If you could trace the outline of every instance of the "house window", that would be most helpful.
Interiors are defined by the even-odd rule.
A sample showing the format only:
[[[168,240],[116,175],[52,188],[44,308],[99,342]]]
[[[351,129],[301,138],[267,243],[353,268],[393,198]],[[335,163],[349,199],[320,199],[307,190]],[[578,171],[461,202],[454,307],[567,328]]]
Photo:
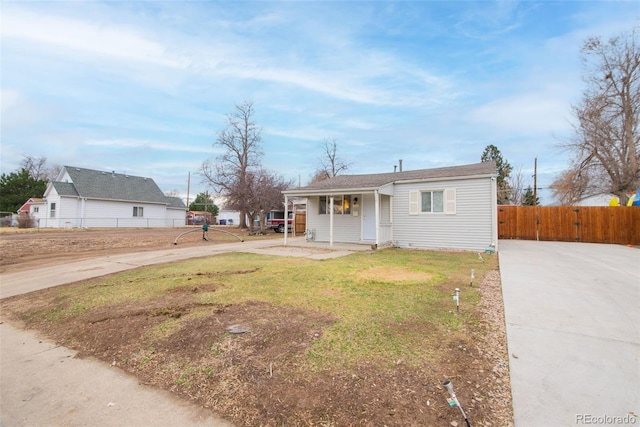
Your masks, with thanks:
[[[133,217],[143,217],[143,207],[134,206],[133,209]]]
[[[333,211],[334,215],[349,215],[351,212],[351,195],[340,195],[334,197]],[[324,196],[319,196],[319,214],[321,215],[328,214],[330,210],[330,197]]]
[[[56,216],[56,203],[51,203],[50,206],[50,216],[51,218],[55,218]]]
[[[409,215],[417,215],[423,213],[444,213],[448,215],[455,215],[457,202],[455,187],[443,190],[435,190],[409,191]]]
[[[38,213],[39,211],[39,207],[33,207],[33,213]]]
[[[351,196],[349,195],[344,195],[343,198],[342,204],[342,208],[343,214],[348,215],[352,214],[351,213]]]
[[[444,212],[444,191],[422,191],[421,194],[421,213],[439,213]]]

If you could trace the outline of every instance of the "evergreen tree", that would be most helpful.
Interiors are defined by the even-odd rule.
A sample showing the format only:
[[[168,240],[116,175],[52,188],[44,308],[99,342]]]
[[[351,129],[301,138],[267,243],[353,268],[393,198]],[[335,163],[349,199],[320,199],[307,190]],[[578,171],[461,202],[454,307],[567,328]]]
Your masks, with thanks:
[[[503,157],[499,149],[494,145],[488,145],[483,152],[481,156],[481,162],[494,161],[496,164],[498,174],[497,181],[497,203],[500,205],[504,205],[508,204],[511,198],[511,187],[509,184],[508,179],[512,170],[511,165]]]
[[[37,179],[31,176],[28,170],[23,168],[17,172],[0,175],[0,211],[16,213],[19,208],[30,198],[42,197],[46,189],[47,181],[43,179]]]
[[[219,210],[218,206],[214,203],[213,199],[206,193],[199,193],[196,197],[194,201],[189,205],[189,211],[205,211],[205,201],[206,203],[206,211],[210,213],[214,217],[218,215]]]
[[[525,206],[536,206],[540,205],[539,199],[536,195],[536,199],[534,203],[534,194],[533,190],[531,186],[529,186],[526,191],[523,197],[522,205]]]

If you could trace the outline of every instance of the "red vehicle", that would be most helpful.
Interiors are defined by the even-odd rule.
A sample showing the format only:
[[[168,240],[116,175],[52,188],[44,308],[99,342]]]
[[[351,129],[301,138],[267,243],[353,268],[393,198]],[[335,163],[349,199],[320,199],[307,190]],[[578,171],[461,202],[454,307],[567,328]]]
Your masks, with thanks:
[[[267,215],[266,227],[270,228],[279,233],[284,233],[285,215],[285,211],[270,211]],[[291,230],[293,223],[293,212],[289,212],[287,221],[289,230]]]

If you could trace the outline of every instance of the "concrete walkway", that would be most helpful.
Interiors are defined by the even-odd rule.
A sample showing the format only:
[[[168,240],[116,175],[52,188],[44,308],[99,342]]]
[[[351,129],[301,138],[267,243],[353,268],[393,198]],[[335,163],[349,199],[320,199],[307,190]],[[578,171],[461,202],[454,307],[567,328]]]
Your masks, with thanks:
[[[516,427],[599,425],[640,425],[640,306],[640,249],[615,245],[507,240],[500,242],[500,262],[508,342],[515,421]]]
[[[305,241],[304,237],[289,238],[286,248],[281,239],[269,239],[221,244],[214,244],[182,248],[178,245],[171,249],[115,255],[100,257],[48,267],[4,275],[0,276],[0,299],[59,285],[106,275],[139,267],[177,261],[185,259],[209,256],[232,252],[247,252],[268,255],[302,257],[319,260],[333,258],[350,254],[354,252],[370,250],[369,246],[365,245],[343,244],[335,244],[332,248],[325,244]]]
[[[142,426],[225,427],[231,424],[196,405],[177,399],[170,393],[140,385],[137,380],[118,369],[97,361],[76,359],[73,351],[56,345],[32,332],[24,331],[0,320],[0,427],[30,426]],[[303,257],[314,259],[324,259],[347,255],[357,251],[371,249],[367,246],[351,245],[335,245],[332,249],[320,244],[306,243],[303,238],[289,238],[288,246],[283,248],[281,239],[259,240],[226,244],[215,244],[184,248],[177,246],[173,249],[103,257],[29,271],[3,275],[0,279],[0,298],[8,297],[138,267],[230,252],[249,252],[261,254]]]

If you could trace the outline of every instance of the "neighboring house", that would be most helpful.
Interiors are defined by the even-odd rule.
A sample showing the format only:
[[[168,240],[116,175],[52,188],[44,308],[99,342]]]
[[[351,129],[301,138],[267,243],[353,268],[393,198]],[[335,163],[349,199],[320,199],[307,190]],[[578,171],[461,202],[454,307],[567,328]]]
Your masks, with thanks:
[[[586,197],[580,200],[573,205],[578,206],[609,206],[613,198],[619,205],[619,198],[615,195],[606,193],[604,194],[599,194]]]
[[[43,198],[45,202],[39,209],[38,215],[34,215],[40,227],[59,228],[81,227],[85,228],[102,227],[152,227],[181,226],[185,225],[186,206],[180,198],[165,196],[155,182],[150,178],[87,169],[68,166],[64,166],[55,180],[48,184]]]
[[[223,207],[218,210],[217,220],[218,224],[223,225],[239,225],[240,213],[238,210],[227,209]]]
[[[497,250],[497,233],[496,166],[494,161],[468,165],[400,172],[364,175],[342,175],[315,183],[306,187],[284,191],[285,201],[290,197],[303,197],[307,199],[306,219],[307,237],[321,242],[364,243],[382,246],[389,245],[407,248],[454,249],[463,250],[484,250],[493,245]]]
[[[17,213],[22,216],[28,215],[33,218],[39,217],[40,210],[46,207],[46,201],[41,198],[30,198],[19,208]]]

